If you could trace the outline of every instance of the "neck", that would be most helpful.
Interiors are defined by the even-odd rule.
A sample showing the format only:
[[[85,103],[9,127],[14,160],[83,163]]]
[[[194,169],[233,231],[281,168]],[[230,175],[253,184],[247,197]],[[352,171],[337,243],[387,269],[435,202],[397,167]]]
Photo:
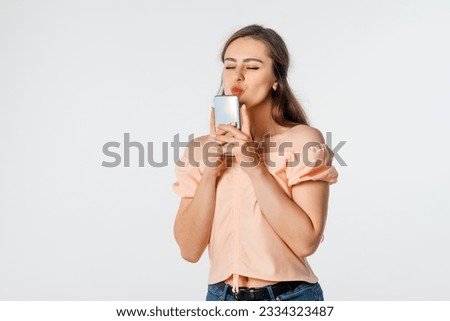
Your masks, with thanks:
[[[282,126],[278,124],[272,119],[271,112],[273,107],[272,102],[270,99],[261,104],[247,109],[251,125],[250,132],[254,141],[261,142],[263,141],[266,134],[271,133],[272,136],[278,134],[282,130]]]

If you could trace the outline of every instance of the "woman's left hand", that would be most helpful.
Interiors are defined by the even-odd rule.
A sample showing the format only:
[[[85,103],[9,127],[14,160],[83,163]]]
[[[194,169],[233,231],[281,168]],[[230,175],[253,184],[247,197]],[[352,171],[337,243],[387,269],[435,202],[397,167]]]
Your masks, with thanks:
[[[215,135],[214,139],[223,144],[229,143],[228,145],[223,147],[224,153],[228,154],[232,153],[238,163],[243,170],[248,173],[258,169],[262,159],[258,153],[258,148],[259,144],[253,140],[250,131],[250,123],[248,113],[245,105],[243,105],[240,110],[241,120],[242,125],[241,130],[237,129],[235,126],[222,124],[218,125],[218,128],[226,132],[224,133]]]

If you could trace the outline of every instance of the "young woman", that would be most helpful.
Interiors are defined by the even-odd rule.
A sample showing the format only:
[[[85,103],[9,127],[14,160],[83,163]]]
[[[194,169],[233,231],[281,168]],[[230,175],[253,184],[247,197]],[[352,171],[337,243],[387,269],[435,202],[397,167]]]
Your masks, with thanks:
[[[177,180],[174,184],[174,190],[182,197],[175,221],[174,232],[183,258],[190,262],[197,262],[208,245],[211,264],[206,300],[323,300],[323,294],[317,278],[307,261],[307,257],[314,253],[321,241],[326,221],[329,190],[329,184],[336,182],[338,174],[331,164],[332,154],[325,144],[320,131],[310,126],[302,108],[290,89],[287,79],[289,56],[285,43],[275,31],[253,24],[235,32],[226,43],[222,52],[224,67],[222,76],[223,94],[239,96],[242,125],[240,130],[232,124],[215,126],[212,109],[209,135],[196,138],[187,148],[176,171]],[[225,144],[231,145],[233,156],[224,156]]]

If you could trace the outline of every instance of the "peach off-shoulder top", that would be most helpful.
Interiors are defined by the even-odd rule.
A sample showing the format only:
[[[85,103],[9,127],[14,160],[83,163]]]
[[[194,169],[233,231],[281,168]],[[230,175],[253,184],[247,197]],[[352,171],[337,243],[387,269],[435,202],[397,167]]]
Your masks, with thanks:
[[[275,232],[259,208],[252,184],[248,176],[237,163],[233,161],[233,166],[225,170],[218,180],[217,185],[215,210],[209,246],[210,270],[208,283],[212,284],[223,281],[233,275],[233,280],[237,282],[238,276],[243,276],[276,282],[299,280],[315,283],[318,279],[309,265],[306,257],[297,257],[282,239]],[[294,185],[310,180],[327,182],[331,184],[337,181],[338,174],[335,168],[331,164],[333,155],[330,149],[324,144],[296,144],[302,140],[298,136],[300,132],[296,127],[289,129],[277,142],[279,147],[282,142],[287,142],[282,150],[277,148],[265,154],[265,162],[267,169],[288,196],[292,198],[292,189]],[[200,159],[198,166],[188,163],[188,155],[187,148],[181,160],[184,164],[176,167],[175,172],[177,180],[173,185],[173,190],[180,196],[184,198],[193,198],[206,165]],[[234,289],[239,285],[233,283]]]

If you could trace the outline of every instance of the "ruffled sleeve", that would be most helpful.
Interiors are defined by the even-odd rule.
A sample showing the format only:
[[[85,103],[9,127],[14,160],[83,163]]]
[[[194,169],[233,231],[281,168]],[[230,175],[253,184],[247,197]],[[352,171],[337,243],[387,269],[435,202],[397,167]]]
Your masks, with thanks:
[[[332,164],[333,154],[326,144],[315,143],[304,147],[302,152],[296,153],[288,153],[286,159],[286,176],[289,187],[302,182],[311,180],[314,181],[324,181],[332,184],[337,182],[338,172]]]
[[[175,168],[175,172],[176,180],[172,186],[173,191],[183,198],[190,198],[194,197],[197,188],[201,179],[202,173],[203,172],[200,164],[195,162],[194,160],[189,161],[187,154],[187,147],[183,155]]]

